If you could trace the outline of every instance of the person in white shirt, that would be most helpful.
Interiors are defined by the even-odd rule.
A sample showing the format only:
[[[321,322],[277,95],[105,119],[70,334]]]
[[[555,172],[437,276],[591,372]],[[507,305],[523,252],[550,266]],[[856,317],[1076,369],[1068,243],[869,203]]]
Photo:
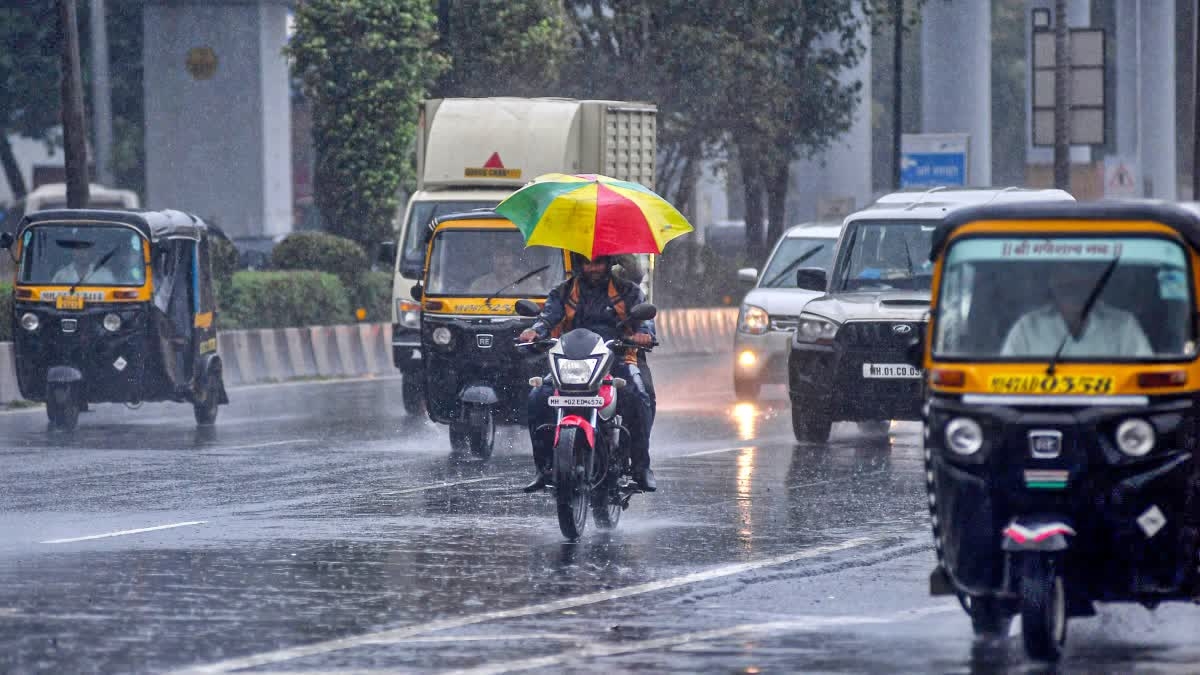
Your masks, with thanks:
[[[115,283],[115,278],[110,270],[105,267],[94,269],[92,262],[92,247],[78,247],[72,249],[72,261],[57,271],[52,278],[51,283],[56,284],[75,284],[86,278],[88,285],[107,285]]]
[[[1104,266],[1084,265],[1064,263],[1053,267],[1048,284],[1053,303],[1028,312],[1015,322],[1008,334],[1002,348],[1002,356],[1051,358],[1071,329],[1072,337],[1068,338],[1062,352],[1064,357],[1132,358],[1153,356],[1153,349],[1137,318],[1132,314],[1099,301],[1095,302],[1084,325],[1079,325],[1084,304],[1103,273]]]
[[[499,292],[506,285],[518,280],[525,273],[531,272],[539,266],[531,266],[523,262],[521,255],[509,248],[501,247],[493,251],[493,270],[474,280],[470,285],[469,292],[487,294]],[[549,290],[547,282],[544,280],[545,272],[541,272],[503,291],[505,294],[518,295],[524,294],[533,295],[545,295]]]

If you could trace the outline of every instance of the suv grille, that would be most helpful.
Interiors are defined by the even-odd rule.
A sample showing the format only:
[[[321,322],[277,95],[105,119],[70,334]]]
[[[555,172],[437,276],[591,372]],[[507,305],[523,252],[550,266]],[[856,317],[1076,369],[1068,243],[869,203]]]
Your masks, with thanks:
[[[837,334],[837,341],[847,347],[856,348],[860,347],[881,348],[907,348],[914,338],[923,338],[926,324],[921,321],[900,321],[849,322],[843,325]],[[896,327],[907,327],[908,331]]]
[[[794,331],[798,328],[799,317],[787,315],[771,315],[770,327],[772,331]]]

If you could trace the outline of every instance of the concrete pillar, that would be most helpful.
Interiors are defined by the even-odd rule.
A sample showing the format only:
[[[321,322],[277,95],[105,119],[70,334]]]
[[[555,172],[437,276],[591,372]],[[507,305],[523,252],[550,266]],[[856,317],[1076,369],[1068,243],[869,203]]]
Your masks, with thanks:
[[[214,220],[238,243],[260,242],[291,231],[292,197],[288,68],[281,51],[286,42],[287,0],[147,0],[144,15],[144,65],[147,205],[152,208],[180,208]]]
[[[1138,139],[1138,61],[1137,36],[1138,4],[1134,1],[1116,2],[1114,7],[1116,24],[1114,69],[1116,81],[1116,97],[1112,103],[1115,116],[1114,122],[1115,146],[1118,155],[1132,160],[1136,158]]]
[[[1139,74],[1140,90],[1138,94],[1138,161],[1147,197],[1170,200],[1176,199],[1178,188],[1176,160],[1176,77],[1175,2],[1139,1]]]
[[[849,201],[849,211],[857,210],[869,204],[873,196],[872,173],[872,82],[871,78],[872,42],[870,32],[864,31],[860,36],[866,48],[857,65],[842,74],[841,81],[845,83],[861,82],[859,105],[855,109],[849,130],[833,142],[830,149],[817,158],[793,162],[791,169],[791,186],[786,210],[791,220],[785,227],[820,218],[822,204],[831,205],[836,202]]]
[[[986,186],[991,184],[991,3],[975,1],[929,0],[923,9],[921,33],[922,81],[922,131],[928,133],[969,133],[968,183],[978,186]]]

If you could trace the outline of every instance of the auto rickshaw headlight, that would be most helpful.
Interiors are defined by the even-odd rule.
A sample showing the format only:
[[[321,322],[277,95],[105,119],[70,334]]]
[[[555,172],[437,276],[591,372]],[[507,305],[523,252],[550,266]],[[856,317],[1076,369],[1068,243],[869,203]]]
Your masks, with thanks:
[[[103,325],[105,329],[111,332],[116,332],[121,326],[121,320],[120,316],[114,313],[108,313],[103,320]]]
[[[983,430],[977,422],[969,418],[961,417],[951,420],[947,425],[945,431],[946,446],[955,453],[964,456],[969,456],[979,451],[983,444]]]
[[[435,329],[432,334],[432,338],[434,343],[441,346],[445,346],[450,345],[454,337],[448,327],[443,326]]]
[[[21,318],[20,322],[22,327],[26,330],[32,332],[37,330],[40,325],[40,321],[37,315],[31,312],[29,313],[25,313]]]
[[[1154,427],[1146,420],[1134,418],[1123,421],[1117,428],[1115,437],[1118,448],[1125,454],[1132,457],[1143,457],[1153,449],[1156,438]]]

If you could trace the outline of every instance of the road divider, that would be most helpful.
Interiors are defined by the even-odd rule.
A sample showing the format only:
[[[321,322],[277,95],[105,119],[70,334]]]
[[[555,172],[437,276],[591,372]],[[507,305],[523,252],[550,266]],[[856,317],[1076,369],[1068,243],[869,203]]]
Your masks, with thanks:
[[[338,378],[396,374],[391,357],[391,324],[363,324],[291,328],[223,331],[219,332],[218,347],[222,360],[226,386],[234,386],[313,378]],[[735,308],[662,309],[656,320],[656,327],[661,346],[655,349],[655,356],[718,354],[730,352],[738,312]],[[0,342],[0,405],[20,399],[15,372],[13,343]]]

